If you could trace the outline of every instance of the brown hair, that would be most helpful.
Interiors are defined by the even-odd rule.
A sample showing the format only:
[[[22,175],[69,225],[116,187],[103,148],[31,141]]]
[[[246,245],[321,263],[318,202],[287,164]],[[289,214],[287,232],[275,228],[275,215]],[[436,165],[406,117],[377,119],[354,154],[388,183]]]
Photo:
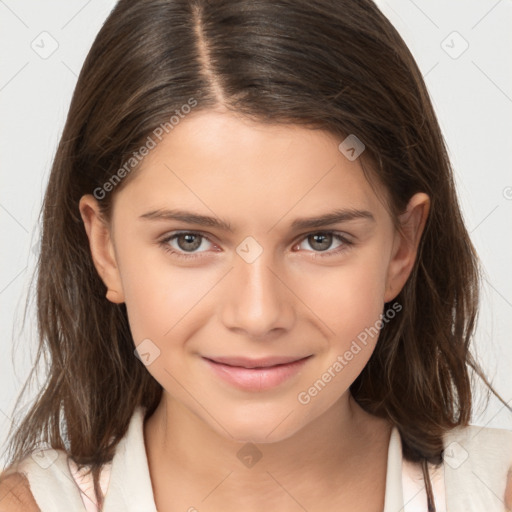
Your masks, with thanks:
[[[120,0],[101,28],[81,70],[51,172],[42,210],[42,239],[37,279],[37,305],[40,342],[36,358],[48,357],[48,379],[9,441],[10,462],[20,461],[40,441],[67,451],[79,465],[91,465],[96,483],[100,466],[111,460],[136,406],[143,405],[151,415],[160,400],[162,388],[135,356],[125,306],[113,304],[105,298],[106,289],[93,266],[87,238],[78,208],[80,197],[103,187],[146,141],[148,136],[193,98],[196,112],[221,105],[263,123],[286,123],[327,130],[341,138],[354,133],[367,147],[361,158],[368,178],[375,178],[387,192],[394,221],[415,192],[425,192],[431,197],[431,208],[412,274],[396,299],[404,310],[383,328],[373,356],[351,387],[353,396],[367,411],[390,420],[399,428],[406,459],[437,464],[441,461],[444,434],[455,426],[468,424],[472,408],[470,367],[488,383],[469,351],[477,314],[479,283],[478,259],[462,219],[446,147],[422,75],[402,38],[371,0]],[[129,180],[135,169],[100,200],[108,219],[113,195]]]

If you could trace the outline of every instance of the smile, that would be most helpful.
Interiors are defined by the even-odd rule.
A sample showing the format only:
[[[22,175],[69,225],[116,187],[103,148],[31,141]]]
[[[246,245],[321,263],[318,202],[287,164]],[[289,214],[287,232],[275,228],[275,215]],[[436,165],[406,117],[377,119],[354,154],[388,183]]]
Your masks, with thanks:
[[[263,391],[276,387],[298,374],[305,364],[312,356],[311,355],[299,359],[281,358],[269,358],[262,360],[252,360],[241,358],[215,358],[215,360],[203,357],[203,359],[216,376],[220,378],[229,384],[245,391]]]

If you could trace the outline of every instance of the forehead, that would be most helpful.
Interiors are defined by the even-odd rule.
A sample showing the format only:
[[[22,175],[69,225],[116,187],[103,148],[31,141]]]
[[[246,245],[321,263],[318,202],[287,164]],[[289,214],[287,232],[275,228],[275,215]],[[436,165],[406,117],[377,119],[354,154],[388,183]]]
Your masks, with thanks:
[[[258,123],[233,113],[213,111],[202,111],[187,116],[162,138],[143,160],[136,173],[114,202],[129,202],[141,215],[143,210],[165,208],[192,208],[207,214],[225,214],[236,227],[237,220],[249,222],[259,219],[269,225],[290,212],[298,213],[306,211],[313,214],[336,208],[372,211],[377,216],[383,214],[384,207],[365,177],[359,159],[350,162],[338,148],[343,139],[323,130],[314,130],[296,125]]]

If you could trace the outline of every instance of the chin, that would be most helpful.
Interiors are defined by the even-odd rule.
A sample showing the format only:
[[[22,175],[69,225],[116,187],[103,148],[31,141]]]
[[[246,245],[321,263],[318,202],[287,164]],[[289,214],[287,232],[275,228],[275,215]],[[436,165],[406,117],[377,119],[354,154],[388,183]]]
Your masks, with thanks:
[[[269,415],[268,411],[264,414],[256,411],[252,414],[245,412],[244,417],[239,419],[239,421],[234,421],[233,415],[223,423],[219,418],[219,421],[225,430],[216,423],[211,425],[219,434],[228,439],[243,443],[252,443],[256,444],[275,443],[285,440],[290,437],[306,425],[298,421],[294,414],[290,414],[292,409],[280,408],[278,413]],[[287,411],[285,414],[281,411]]]

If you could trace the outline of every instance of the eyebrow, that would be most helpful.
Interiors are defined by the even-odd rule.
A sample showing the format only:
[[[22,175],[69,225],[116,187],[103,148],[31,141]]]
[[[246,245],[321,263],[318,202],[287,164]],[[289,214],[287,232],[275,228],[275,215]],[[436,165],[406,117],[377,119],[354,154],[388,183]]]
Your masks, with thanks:
[[[142,214],[139,218],[147,220],[177,220],[188,224],[192,224],[215,228],[233,233],[233,228],[230,223],[219,218],[210,216],[203,215],[184,210],[174,209],[159,209]],[[308,217],[298,218],[293,221],[290,226],[292,230],[299,230],[304,229],[317,228],[360,219],[366,219],[375,222],[375,218],[372,213],[366,210],[350,209],[336,209],[334,211],[314,217]]]

